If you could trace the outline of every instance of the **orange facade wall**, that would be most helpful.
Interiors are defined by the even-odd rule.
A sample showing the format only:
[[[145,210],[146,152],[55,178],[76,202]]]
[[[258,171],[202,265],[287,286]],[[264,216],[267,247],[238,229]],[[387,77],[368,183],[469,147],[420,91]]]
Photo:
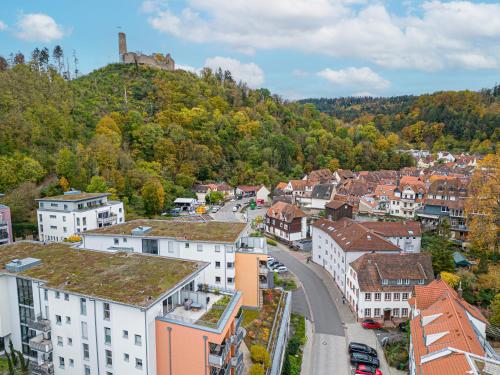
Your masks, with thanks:
[[[267,255],[263,254],[247,253],[241,253],[237,252],[235,255],[235,286],[237,290],[242,292],[243,296],[243,305],[250,307],[259,307],[259,295],[260,291],[259,286],[259,260],[267,261]]]
[[[208,330],[201,329],[201,326],[190,327],[179,324],[156,320],[156,349],[157,375],[204,375],[209,373],[209,369],[207,360],[209,352],[208,342],[221,344],[225,338],[234,333],[234,325],[235,318],[242,304],[242,300],[240,299],[231,313],[230,317],[220,333],[212,332]],[[170,333],[170,340],[168,328],[171,328]]]

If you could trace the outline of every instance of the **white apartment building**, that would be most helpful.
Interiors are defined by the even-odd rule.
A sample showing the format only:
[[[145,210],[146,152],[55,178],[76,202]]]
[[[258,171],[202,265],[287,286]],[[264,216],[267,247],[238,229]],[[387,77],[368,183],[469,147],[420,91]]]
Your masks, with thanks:
[[[88,230],[114,225],[125,221],[123,203],[116,201],[108,201],[109,193],[83,193],[79,191],[70,191],[62,195],[37,199],[38,205],[37,215],[39,235],[40,241],[51,242],[60,242],[75,234],[78,235]]]
[[[366,221],[358,223],[373,231],[400,248],[405,252],[419,253],[421,249],[421,240],[422,236],[421,223],[417,221],[385,222],[387,221]]]
[[[414,285],[425,285],[434,279],[431,257],[429,254],[411,253],[390,254],[376,253],[370,253],[363,255],[349,264],[347,275],[346,300],[357,319],[372,318],[383,321],[394,321],[405,320],[410,317],[410,306],[408,301],[411,297]]]
[[[371,252],[396,254],[400,252],[400,248],[373,231],[358,223],[351,219],[345,217],[335,221],[324,219],[319,219],[311,225],[312,247],[312,260],[323,267],[326,271],[330,273],[341,292],[346,295],[347,274],[350,263],[365,254]]]
[[[419,178],[411,176],[404,176],[401,180],[399,186],[395,189],[392,197],[391,197],[389,209],[390,211],[390,215],[405,218],[412,219],[415,217],[417,209],[419,209],[422,205],[425,192],[425,185]]]
[[[267,243],[265,237],[248,237],[249,229],[247,223],[235,222],[168,220],[137,220],[82,233],[82,247],[102,251],[123,251],[159,255],[190,260],[208,262],[205,274],[208,283],[225,290],[239,290],[243,292],[243,304],[249,306],[259,306],[261,290],[268,287],[269,271],[265,266],[267,258]]]
[[[156,319],[172,310],[182,302],[182,296],[195,290],[196,286],[205,282],[203,271],[207,264],[196,262],[136,254],[110,253],[72,248],[65,244],[47,244],[32,242],[18,242],[0,248],[0,338],[6,346],[11,339],[15,349],[21,351],[33,364],[32,374],[49,375],[87,375],[156,374]],[[202,310],[206,307],[200,304]]]

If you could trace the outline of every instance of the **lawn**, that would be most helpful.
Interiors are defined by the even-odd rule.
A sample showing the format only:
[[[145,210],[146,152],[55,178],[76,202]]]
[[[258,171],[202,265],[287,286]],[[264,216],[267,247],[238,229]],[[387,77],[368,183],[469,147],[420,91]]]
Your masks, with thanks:
[[[200,318],[197,322],[197,324],[208,326],[216,326],[224,312],[227,306],[231,302],[231,297],[226,295],[212,305],[211,309],[204,314]]]

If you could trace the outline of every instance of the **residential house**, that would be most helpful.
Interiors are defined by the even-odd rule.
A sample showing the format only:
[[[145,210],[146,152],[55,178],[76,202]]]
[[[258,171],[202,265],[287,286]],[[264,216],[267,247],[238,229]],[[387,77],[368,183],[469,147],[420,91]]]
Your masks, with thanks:
[[[374,196],[377,202],[377,205],[374,210],[374,214],[379,215],[384,215],[390,213],[390,203],[394,195],[394,190],[396,189],[396,185],[392,185],[378,184],[375,189]]]
[[[0,245],[11,243],[13,241],[13,237],[11,217],[10,208],[7,206],[0,204]]]
[[[455,162],[455,158],[451,153],[444,151],[439,151],[437,155],[437,161],[442,160],[446,162]]]
[[[83,236],[82,247],[102,251],[121,251],[137,253],[141,253],[206,262],[205,277],[209,284],[224,290],[237,290],[243,293],[242,303],[246,306],[257,307],[261,305],[262,290],[268,287],[268,271],[265,265],[267,258],[267,244],[264,237],[248,237],[249,229],[247,223],[212,221],[200,222],[173,220],[136,220],[119,225],[86,232]]]
[[[357,319],[372,318],[382,321],[391,321],[396,323],[409,318],[410,307],[408,301],[412,295],[413,285],[426,285],[434,279],[431,256],[425,253],[403,253],[397,254],[375,253],[368,253],[361,256],[349,264],[347,275],[346,300]]]
[[[119,223],[123,223],[125,219],[123,203],[118,201],[108,201],[109,193],[88,193],[77,191],[69,191],[62,195],[37,199],[38,206],[37,213],[39,235],[40,241],[51,242],[61,242],[73,235],[79,235],[88,230],[114,225]]]
[[[198,184],[193,186],[193,191],[196,195],[197,199],[196,197],[198,203],[203,203],[203,205],[206,201],[206,198],[209,193],[213,191],[215,191],[215,185],[213,184]]]
[[[329,183],[319,183],[321,184],[314,185],[311,193],[309,197],[300,197],[299,200],[301,205],[306,208],[320,210],[324,210],[327,203],[331,201],[335,193],[335,184]]]
[[[500,373],[500,357],[488,343],[485,337],[486,326],[488,322],[479,310],[462,299],[460,295],[443,280],[436,280],[427,285],[415,285],[413,297],[409,300],[412,318],[410,325],[409,375],[440,375],[444,373],[461,375],[472,374],[479,374],[492,375]]]
[[[265,221],[266,232],[288,242],[301,240],[307,238],[308,233],[307,222],[307,215],[295,205],[283,202],[275,202],[267,211]]]
[[[364,222],[357,222],[375,233],[376,233],[400,248],[405,252],[411,253],[415,252],[416,253],[420,252],[421,248],[421,239],[422,235],[421,224],[417,221],[388,222],[386,221],[362,221]]]
[[[355,175],[352,171],[348,170],[341,169],[337,169],[334,173],[333,176],[335,180],[337,183],[338,184],[345,182],[347,180],[351,179],[355,179],[356,176]]]
[[[264,185],[250,186],[245,185],[241,185],[236,188],[236,195],[243,198],[247,198],[252,197],[258,201],[262,201],[265,203],[269,203],[271,198],[270,197],[270,191]]]
[[[353,217],[353,206],[345,200],[334,200],[329,201],[325,206],[325,217],[329,220],[333,220],[335,221],[345,217],[352,219]],[[337,194],[335,197],[339,197]]]
[[[334,175],[331,171],[331,170],[327,168],[322,168],[324,169],[314,170],[312,171],[302,179],[311,182],[323,184],[330,184],[336,182]]]
[[[400,181],[396,189],[394,189],[394,195],[391,200],[390,209],[390,214],[394,216],[412,219],[415,215],[418,208],[421,207],[425,192],[425,185],[420,177],[407,176],[403,176]]]
[[[310,198],[313,188],[317,183],[315,182],[311,182],[303,180],[290,180],[287,185],[283,190],[286,195],[292,195],[294,202],[298,201],[303,198]]]
[[[174,200],[174,207],[180,211],[181,212],[193,213],[195,210],[198,203],[197,199],[193,198],[187,198],[179,197]]]

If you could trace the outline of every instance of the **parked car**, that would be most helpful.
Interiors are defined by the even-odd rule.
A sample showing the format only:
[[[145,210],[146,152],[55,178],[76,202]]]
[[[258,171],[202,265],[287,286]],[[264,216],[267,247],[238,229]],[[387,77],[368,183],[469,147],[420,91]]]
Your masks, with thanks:
[[[359,353],[363,353],[376,357],[378,357],[377,351],[373,348],[369,346],[362,343],[352,342],[349,345],[348,349],[349,353],[357,352]]]
[[[350,361],[353,366],[357,366],[359,364],[364,364],[377,367],[377,369],[380,365],[379,359],[370,355],[362,353],[352,352],[354,353],[351,353]]]
[[[276,259],[270,256],[267,256],[267,261],[270,262],[268,261],[273,261]]]
[[[212,213],[217,213],[219,211],[220,207],[216,206],[215,205],[212,209]]]
[[[355,371],[355,375],[383,375],[381,370],[374,366],[363,364],[358,364]]]
[[[238,211],[238,207],[236,206],[235,205],[232,209],[233,212],[237,212]]]
[[[270,262],[269,265],[270,268],[272,269],[276,268],[280,266],[284,266],[281,262],[275,261],[274,262]]]
[[[273,270],[274,272],[283,273],[288,272],[288,270],[286,266],[282,265],[279,266],[274,268]]]
[[[362,322],[362,324],[363,328],[370,329],[378,329],[382,328],[382,324],[372,319],[364,319]]]

